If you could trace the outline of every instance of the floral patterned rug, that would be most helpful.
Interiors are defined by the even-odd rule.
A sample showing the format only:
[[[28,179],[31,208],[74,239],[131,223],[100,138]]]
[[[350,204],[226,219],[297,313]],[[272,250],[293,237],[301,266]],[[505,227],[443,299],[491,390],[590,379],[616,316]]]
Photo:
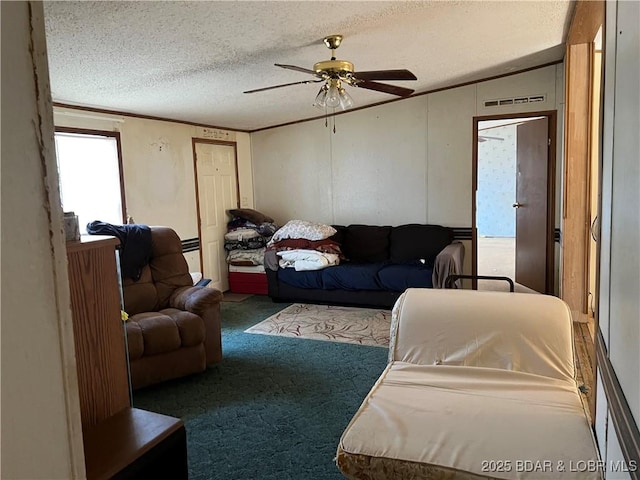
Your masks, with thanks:
[[[391,316],[391,311],[374,309],[304,304],[294,304],[246,330],[245,333],[293,337],[373,346],[388,347]]]

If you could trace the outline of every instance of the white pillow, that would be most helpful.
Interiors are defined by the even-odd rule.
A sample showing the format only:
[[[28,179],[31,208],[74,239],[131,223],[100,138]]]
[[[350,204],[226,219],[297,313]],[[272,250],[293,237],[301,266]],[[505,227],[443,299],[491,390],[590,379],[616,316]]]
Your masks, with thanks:
[[[305,239],[314,241],[323,240],[335,234],[336,230],[332,227],[328,225],[301,220],[291,220],[278,230],[274,234],[269,244],[270,245],[285,239]]]

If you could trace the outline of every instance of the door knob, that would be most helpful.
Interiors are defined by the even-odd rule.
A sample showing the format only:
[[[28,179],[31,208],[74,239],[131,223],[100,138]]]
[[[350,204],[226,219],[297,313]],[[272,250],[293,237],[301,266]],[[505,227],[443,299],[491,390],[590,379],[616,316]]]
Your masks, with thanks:
[[[513,204],[512,207],[515,208],[519,208],[523,206],[523,205],[517,202]]]

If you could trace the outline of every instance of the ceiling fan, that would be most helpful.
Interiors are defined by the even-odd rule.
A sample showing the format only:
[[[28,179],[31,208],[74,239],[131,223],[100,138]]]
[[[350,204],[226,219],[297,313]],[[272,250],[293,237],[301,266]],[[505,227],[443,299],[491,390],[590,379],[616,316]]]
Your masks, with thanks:
[[[320,109],[340,107],[344,110],[353,106],[353,101],[344,88],[344,84],[354,87],[378,91],[404,97],[411,95],[415,90],[407,88],[377,82],[377,80],[394,81],[417,80],[416,76],[408,70],[404,69],[368,71],[354,72],[354,64],[348,61],[336,59],[335,52],[342,42],[342,35],[331,35],[324,38],[324,43],[331,51],[331,59],[315,63],[312,70],[292,65],[280,64],[274,65],[282,68],[312,74],[317,79],[301,81],[250,90],[243,93],[253,93],[295,85],[324,82],[315,99],[314,105]]]

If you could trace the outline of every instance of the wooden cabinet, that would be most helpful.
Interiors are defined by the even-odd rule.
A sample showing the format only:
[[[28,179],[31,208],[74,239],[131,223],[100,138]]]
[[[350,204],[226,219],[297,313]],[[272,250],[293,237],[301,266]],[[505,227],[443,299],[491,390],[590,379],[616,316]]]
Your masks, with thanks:
[[[87,480],[123,480],[157,479],[188,480],[186,447],[186,432],[182,421],[175,418],[134,408],[127,408],[114,416],[87,430],[84,439]]]
[[[87,236],[76,242],[67,242],[68,267],[80,403],[87,480],[158,478],[187,479],[186,434],[182,420],[133,408],[131,404],[125,335],[120,312],[120,289],[115,248],[120,243],[116,238],[108,236]]]
[[[80,241],[67,243],[68,265],[80,401],[83,431],[130,406],[130,395],[124,333],[120,312],[120,292],[115,250],[119,242],[116,238],[108,236],[85,236]]]

